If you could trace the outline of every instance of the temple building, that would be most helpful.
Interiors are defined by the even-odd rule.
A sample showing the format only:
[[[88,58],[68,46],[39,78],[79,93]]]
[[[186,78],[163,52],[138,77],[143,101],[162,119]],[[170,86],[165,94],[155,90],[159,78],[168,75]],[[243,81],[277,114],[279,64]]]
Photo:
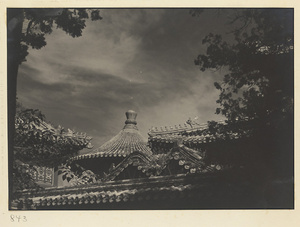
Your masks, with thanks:
[[[184,124],[171,127],[156,127],[149,130],[148,141],[144,139],[138,130],[136,121],[137,113],[129,109],[126,113],[125,125],[121,131],[108,141],[98,148],[88,153],[75,156],[68,160],[68,164],[80,166],[98,176],[97,182],[78,185],[50,187],[40,191],[25,190],[19,192],[19,199],[14,202],[14,209],[44,209],[48,210],[55,209],[184,209],[219,208],[264,207],[265,199],[273,194],[265,194],[270,188],[258,191],[255,181],[244,169],[249,159],[247,171],[254,169],[255,161],[252,152],[260,146],[249,137],[249,131],[245,130],[238,132],[233,132],[226,128],[226,122],[218,122],[227,133],[209,130],[210,125],[188,121]]]
[[[204,185],[195,184],[200,177],[202,180],[207,181],[203,175],[198,175],[195,173],[211,174],[222,169],[218,166],[205,164],[205,147],[207,136],[194,135],[196,131],[205,128],[205,126],[191,127],[187,125],[171,128],[165,127],[163,131],[153,127],[149,132],[149,136],[148,141],[143,137],[138,130],[136,121],[137,113],[131,110],[126,112],[126,119],[124,128],[112,138],[97,149],[85,154],[78,155],[68,160],[69,165],[76,164],[98,175],[100,179],[97,183],[71,186],[65,182],[63,182],[60,176],[56,187],[49,187],[42,191],[34,193],[30,191],[23,191],[21,197],[27,199],[22,199],[17,203],[16,207],[27,209],[78,209],[111,209],[154,208],[158,205],[155,201],[162,199],[169,201],[178,197],[171,206],[179,207],[190,206],[191,202],[196,200],[191,196],[199,191]],[[148,201],[148,206],[143,206],[144,201]],[[169,204],[164,207],[169,209]],[[201,198],[204,199],[202,192]]]
[[[207,166],[204,161],[205,153],[206,155],[205,146],[208,136],[192,136],[205,126],[201,125],[197,127],[192,128],[188,126],[171,129],[165,128],[165,130],[159,131],[156,129],[150,129],[148,142],[143,138],[138,130],[136,121],[137,113],[129,109],[126,113],[127,119],[123,128],[118,134],[98,148],[86,154],[80,155],[70,159],[69,163],[76,163],[84,168],[92,171],[100,177],[102,182],[106,181],[153,177],[154,176],[163,176],[181,174],[188,174],[220,170],[222,167],[214,165]]]
[[[102,178],[106,177],[108,173],[112,172],[115,168],[117,166],[128,157],[139,156],[143,158],[147,158],[151,157],[152,153],[150,149],[147,145],[147,140],[142,136],[137,127],[137,120],[136,122],[137,112],[130,110],[126,112],[126,118],[125,125],[121,131],[115,136],[98,148],[86,154],[83,154],[70,159],[69,161],[78,164],[84,168],[92,171],[97,174]],[[137,171],[137,167],[127,166],[126,170],[121,172],[123,173],[116,179],[136,178],[143,177],[147,176],[143,172]]]

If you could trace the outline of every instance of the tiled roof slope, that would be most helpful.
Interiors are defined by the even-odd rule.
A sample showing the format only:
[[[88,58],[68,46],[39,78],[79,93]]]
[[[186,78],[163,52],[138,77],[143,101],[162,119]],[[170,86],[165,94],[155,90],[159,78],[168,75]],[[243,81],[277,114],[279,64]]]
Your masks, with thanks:
[[[86,154],[80,155],[73,158],[71,160],[85,159],[89,158],[108,157],[126,157],[130,154],[136,151],[149,155],[153,154],[150,149],[147,145],[146,141],[140,133],[136,125],[137,124],[136,119],[137,113],[131,110],[126,112],[127,121],[126,119],[125,125],[123,129],[115,136],[111,139],[98,148]]]
[[[176,135],[172,135],[168,134],[170,135],[157,135],[150,137],[149,138],[149,143],[153,142],[154,141],[160,143],[174,143],[179,140],[181,139],[182,140],[184,144],[199,144],[212,142],[216,140],[216,138],[212,135],[206,135],[188,136]],[[237,133],[233,133],[227,138],[230,139],[237,139],[239,138]]]
[[[149,133],[148,133],[150,137],[157,136],[165,136],[169,135],[184,134],[182,133],[188,134],[192,134],[198,132],[196,131],[201,131],[206,129],[208,128],[208,124],[206,123],[202,123],[202,124],[188,120],[186,124],[185,122],[182,126],[181,124],[173,126],[157,127],[152,127],[149,131]],[[219,121],[217,122],[223,124],[225,123],[222,119],[221,121]]]
[[[179,198],[185,198],[190,196],[201,195],[207,196],[207,193],[211,190],[204,190],[206,191],[205,195],[201,191],[206,185],[209,186],[212,179],[211,178],[217,177],[209,174],[186,175],[184,174],[173,176],[160,176],[147,179],[132,179],[113,182],[109,182],[98,184],[79,186],[75,186],[67,188],[49,188],[43,191],[38,192],[26,191],[21,192],[20,198],[14,202],[14,209],[31,209],[51,207],[55,207],[57,208],[65,206],[74,207],[89,204],[93,204],[99,208],[100,208],[109,203],[124,203],[135,201],[147,201],[154,200],[158,201],[172,199],[170,200],[175,200]]]
[[[204,124],[199,124],[195,122],[186,121],[190,123],[183,126],[180,125],[172,127],[160,127],[160,129],[157,127],[151,129],[148,134],[148,142],[150,147],[155,150],[155,147],[164,147],[161,145],[168,145],[169,147],[177,141],[181,140],[185,146],[197,146],[201,144],[210,143],[214,142],[217,140],[232,140],[239,139],[246,136],[248,138],[250,130],[245,129],[234,131],[230,128],[226,122],[221,120],[215,123],[223,126],[226,132],[213,132],[215,133],[210,132],[208,123]],[[247,120],[243,122],[239,122],[239,124],[249,123],[247,118]]]
[[[48,139],[47,138],[57,142],[59,141],[61,142],[65,140],[69,141],[70,140],[74,140],[74,143],[79,144],[87,144],[87,148],[93,148],[90,142],[92,138],[86,135],[86,133],[82,133],[76,132],[70,129],[66,129],[61,126],[55,127],[51,124],[31,113],[31,109],[23,111],[21,116],[16,116],[15,123],[15,127],[16,131],[21,130],[25,130],[26,128],[28,134],[34,130],[35,134],[37,133],[41,135],[41,136],[35,138],[43,141]],[[24,145],[30,137],[27,136],[26,139],[22,137],[21,144],[18,143],[18,141],[15,141],[15,146],[18,147]],[[28,114],[32,114],[29,116],[33,119],[28,121],[29,118]]]
[[[112,168],[108,174],[101,180],[104,182],[113,180],[130,165],[136,166],[138,170],[143,172],[148,177],[159,176],[162,172],[167,166],[171,160],[175,160],[179,166],[183,166],[187,174],[213,172],[219,171],[223,167],[214,165],[206,165],[202,158],[204,158],[201,153],[184,145],[177,140],[177,144],[165,154],[157,154],[149,156],[142,154],[139,152],[135,152],[131,154],[121,161],[116,167]]]

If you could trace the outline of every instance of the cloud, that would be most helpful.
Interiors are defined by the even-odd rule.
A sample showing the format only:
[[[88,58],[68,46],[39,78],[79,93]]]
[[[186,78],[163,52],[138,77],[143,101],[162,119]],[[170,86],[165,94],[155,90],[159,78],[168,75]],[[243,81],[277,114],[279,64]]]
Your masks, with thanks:
[[[18,98],[27,107],[41,109],[48,119],[56,124],[86,132],[93,137],[95,146],[99,146],[121,130],[125,120],[125,113],[129,108],[138,111],[138,126],[143,135],[147,136],[148,129],[152,126],[162,126],[183,123],[190,117],[198,116],[200,122],[218,118],[214,114],[218,92],[213,86],[213,82],[221,77],[222,73],[207,72],[203,73],[195,66],[193,60],[204,47],[199,44],[204,36],[208,31],[206,27],[199,27],[199,22],[189,15],[187,10],[171,10],[159,9],[135,10],[131,9],[125,10],[112,9],[101,11],[104,20],[93,22],[88,22],[82,37],[74,39],[68,36],[62,31],[56,30],[46,38],[48,44],[40,50],[31,50],[26,63],[22,64],[19,71],[18,86]]]

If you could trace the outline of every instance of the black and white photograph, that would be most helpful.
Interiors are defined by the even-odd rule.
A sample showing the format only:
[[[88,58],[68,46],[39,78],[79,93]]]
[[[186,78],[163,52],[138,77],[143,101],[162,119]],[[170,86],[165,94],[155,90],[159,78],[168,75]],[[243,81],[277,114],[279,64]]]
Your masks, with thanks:
[[[274,209],[295,210],[294,127],[294,8],[285,7],[249,8],[194,8],[182,7],[56,8],[7,7],[7,41],[8,189],[8,206],[9,211],[98,210],[156,210],[261,210]]]

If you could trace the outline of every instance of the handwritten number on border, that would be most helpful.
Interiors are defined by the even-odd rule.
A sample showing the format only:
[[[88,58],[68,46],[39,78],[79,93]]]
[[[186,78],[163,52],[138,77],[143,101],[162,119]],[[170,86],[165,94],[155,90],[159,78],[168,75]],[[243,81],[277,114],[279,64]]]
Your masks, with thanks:
[[[27,217],[26,216],[18,215],[10,215],[10,221],[13,222],[27,222]]]

